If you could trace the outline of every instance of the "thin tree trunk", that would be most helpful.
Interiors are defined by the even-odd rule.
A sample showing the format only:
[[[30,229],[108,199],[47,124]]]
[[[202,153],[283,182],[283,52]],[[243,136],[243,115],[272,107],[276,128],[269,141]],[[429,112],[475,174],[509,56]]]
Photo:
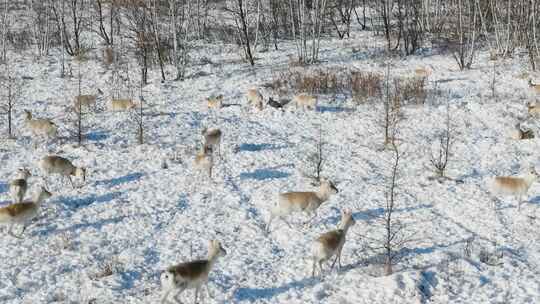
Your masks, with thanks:
[[[61,29],[60,32],[61,42],[61,46],[60,50],[61,54],[61,78],[65,77],[65,52],[64,45],[65,33],[63,29]],[[64,2],[63,0],[59,0],[63,3],[61,5],[61,9],[62,19],[65,13],[65,7]]]
[[[158,23],[157,10],[157,5],[156,0],[154,0],[154,4],[153,11],[154,9],[153,20],[152,24],[153,22],[154,37],[156,50],[158,55],[158,59],[161,73],[162,81],[166,81],[164,70],[164,59],[163,59],[161,47],[159,39]]]
[[[243,6],[243,2],[242,0],[238,0],[237,3],[238,3],[240,19],[242,30],[242,31],[245,41],[244,40],[247,58],[252,66],[256,65],[255,64],[253,56],[249,39],[249,35],[247,27],[246,17]]]
[[[3,20],[2,39],[2,62],[6,62],[6,46],[7,26],[7,21],[8,1],[6,0],[4,2],[4,13]]]
[[[257,21],[255,33],[255,39],[253,47],[253,52],[256,53],[257,51],[258,42],[259,38],[260,30],[260,26],[261,18],[260,20],[261,12],[261,0],[257,0],[257,17],[256,19]]]
[[[12,131],[12,120],[13,100],[12,91],[11,82],[8,86],[8,114],[7,112],[8,118],[8,134],[9,138],[13,138]],[[7,76],[10,77],[11,79],[11,76]]]
[[[176,8],[176,4],[177,0],[169,0],[170,12],[171,25],[173,37],[173,53],[174,51],[173,59],[173,63],[176,69],[176,75],[175,80],[178,80],[180,77],[180,70],[178,56],[178,42],[177,23]]]

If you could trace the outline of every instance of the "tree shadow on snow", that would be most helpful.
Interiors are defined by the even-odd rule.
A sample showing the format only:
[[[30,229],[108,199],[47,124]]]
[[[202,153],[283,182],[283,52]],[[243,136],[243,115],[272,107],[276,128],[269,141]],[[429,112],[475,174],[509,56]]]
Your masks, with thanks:
[[[8,184],[3,182],[0,182],[0,193],[3,193],[7,191],[8,189]]]
[[[431,254],[439,250],[444,251],[444,250],[461,244],[465,244],[469,238],[465,238],[444,244],[433,244],[433,246],[413,248],[404,247],[399,249],[395,258],[399,261],[426,254]],[[344,265],[338,272],[343,273],[361,267],[366,267],[369,265],[380,265],[382,270],[386,257],[386,253],[381,252],[360,257],[357,252],[352,259],[356,262]],[[460,256],[449,256],[450,260],[453,261],[459,259],[463,259],[477,269],[481,268],[478,264],[470,259],[467,259]],[[440,265],[442,263],[436,263],[434,264],[429,264],[423,265],[419,268],[412,268],[414,269],[423,270]],[[398,263],[394,265],[396,273],[400,272],[401,266],[405,270],[410,269]]]
[[[141,279],[141,273],[138,271],[130,270],[126,270],[128,271],[123,271],[119,273],[119,274],[121,278],[121,285],[116,288],[112,288],[119,291],[123,291],[125,290],[132,289],[135,285],[135,283]]]
[[[342,113],[350,113],[355,111],[353,110],[355,109],[351,108],[336,106],[317,106],[317,110],[320,112]]]
[[[469,179],[477,179],[481,177],[482,176],[479,171],[475,168],[473,168],[472,171],[471,171],[456,178],[456,180],[461,180],[463,181]]]
[[[267,150],[277,150],[286,148],[288,146],[282,145],[277,145],[265,143],[259,144],[242,143],[238,148],[240,152],[244,151],[249,152],[255,152]]]
[[[131,173],[124,176],[113,178],[108,180],[104,180],[95,182],[94,186],[104,185],[108,187],[112,187],[131,182],[139,180],[143,175],[142,173],[138,172],[136,173]]]
[[[108,193],[101,195],[91,194],[91,195],[81,198],[67,199],[61,200],[62,204],[69,208],[76,209],[84,207],[97,203],[102,203],[111,201],[121,196],[122,192],[117,191],[115,192]]]
[[[299,281],[292,281],[281,286],[265,288],[239,288],[234,292],[233,296],[235,300],[239,302],[243,301],[247,301],[252,302],[252,301],[264,299],[268,300],[273,298],[278,295],[285,293],[292,289],[302,289],[308,287],[312,287],[316,285],[316,283],[321,282],[317,279],[310,278],[305,278]]]
[[[286,178],[290,176],[290,173],[285,172],[277,170],[266,168],[264,169],[256,169],[255,171],[251,172],[245,172],[240,174],[240,179],[243,180],[252,179],[256,180],[261,181],[269,179],[275,179]]]
[[[536,196],[532,198],[527,202],[524,203],[526,204],[535,204],[540,205],[540,196]],[[1,185],[0,188],[1,190]]]
[[[102,227],[107,225],[121,223],[125,218],[129,217],[124,215],[125,216],[120,216],[111,218],[103,219],[93,222],[91,222],[79,223],[63,229],[57,230],[57,232],[68,232],[66,231],[74,232],[87,229],[88,228],[92,228],[97,230],[101,230]]]
[[[86,135],[86,139],[89,141],[101,141],[106,139],[109,137],[107,132],[103,131],[95,131],[87,134]]]
[[[57,229],[53,227],[48,226],[43,229],[36,231],[32,234],[42,236],[52,234],[60,234],[68,232],[73,232],[71,233],[77,232],[91,228],[99,231],[104,226],[111,224],[115,224],[123,221],[123,220],[129,216],[120,216],[116,217],[103,219],[91,222],[78,223],[65,228]]]
[[[370,222],[375,219],[382,217],[384,214],[384,208],[375,208],[361,211],[353,212],[353,218],[358,221],[359,220]],[[400,208],[395,208],[394,211],[396,213],[400,213],[413,212],[422,209],[428,209],[434,206],[431,204],[420,204],[420,205],[408,207]],[[334,213],[338,214],[333,216],[328,216],[323,219],[319,222],[313,224],[320,225],[336,225],[340,222],[341,218],[340,212],[338,211]]]

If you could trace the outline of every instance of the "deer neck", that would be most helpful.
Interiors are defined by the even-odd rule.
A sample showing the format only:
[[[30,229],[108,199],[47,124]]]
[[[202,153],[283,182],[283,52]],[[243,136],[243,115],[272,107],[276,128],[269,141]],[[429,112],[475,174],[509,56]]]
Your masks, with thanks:
[[[208,260],[208,266],[207,264],[208,269],[211,269],[216,262],[218,258],[219,251],[214,249],[209,253]]]
[[[18,180],[22,180],[26,181],[28,178],[28,176],[27,175],[23,173],[19,173],[16,177],[15,179]]]
[[[346,234],[351,225],[351,223],[352,222],[348,221],[344,223],[343,222],[340,226],[340,229],[343,230],[344,234]]]
[[[329,190],[325,188],[318,189],[320,190],[316,192],[316,196],[321,200],[321,203],[328,200],[330,196],[330,194]]]
[[[39,206],[43,203],[46,198],[45,192],[40,192],[37,196],[35,200],[34,199],[34,203],[38,206]]]
[[[529,173],[524,177],[524,179],[527,185],[527,187],[530,187],[537,179],[538,178],[534,175]]]

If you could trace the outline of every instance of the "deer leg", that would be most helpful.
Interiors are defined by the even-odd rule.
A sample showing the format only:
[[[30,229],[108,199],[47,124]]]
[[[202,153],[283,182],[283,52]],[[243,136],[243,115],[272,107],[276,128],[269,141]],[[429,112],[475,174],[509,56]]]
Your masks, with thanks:
[[[339,254],[340,253],[337,253],[331,266],[331,270],[333,270],[337,260],[338,260]]]
[[[23,225],[23,227],[20,233],[18,234],[20,235],[12,235],[15,237],[21,239],[23,239],[23,235],[26,229],[26,225]]]
[[[197,300],[199,292],[200,287],[197,287],[195,290],[194,297],[195,295],[194,303],[197,304],[198,302]]]
[[[74,184],[71,178],[71,176],[67,176],[67,177],[71,184],[73,189],[75,188]]]
[[[182,302],[179,297],[181,293],[185,290],[185,287],[181,287],[176,293],[174,297],[175,301],[178,303],[182,304]]]
[[[322,263],[323,265],[323,261],[321,259],[318,264],[319,264],[320,274],[321,278],[324,277]]]
[[[13,223],[10,227],[9,232],[8,230],[8,234],[12,236],[13,237],[20,239],[22,239],[22,233],[21,231],[20,235],[16,235],[12,232],[14,224]]]
[[[310,226],[307,224],[309,224],[315,219],[317,215],[317,211],[314,211],[312,216],[308,221],[304,223],[304,226]]]
[[[12,232],[12,228],[13,230],[14,223],[12,223],[9,227],[7,232],[9,235],[13,235]]]
[[[270,232],[270,226],[275,216],[272,214],[271,214],[268,222],[266,226],[266,229],[265,229],[267,233]]]
[[[288,222],[285,218],[279,217],[283,222],[285,222],[290,229],[293,229],[292,225]]]
[[[339,268],[337,269],[341,270],[342,266],[341,261],[341,255],[342,249],[341,247],[338,253],[338,266]]]
[[[312,271],[312,277],[315,277],[316,264],[316,260],[317,259],[313,258]]]
[[[166,291],[161,298],[161,304],[165,304],[168,303],[167,298],[171,291],[170,289]]]
[[[208,282],[208,280],[205,285],[206,287],[207,293],[209,298],[213,299],[214,298],[212,292],[211,294],[210,290]]]

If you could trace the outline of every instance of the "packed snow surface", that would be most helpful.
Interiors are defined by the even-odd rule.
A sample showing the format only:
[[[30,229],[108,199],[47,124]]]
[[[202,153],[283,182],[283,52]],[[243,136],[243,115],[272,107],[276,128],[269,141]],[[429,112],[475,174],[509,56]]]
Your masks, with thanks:
[[[164,269],[177,263],[206,257],[208,240],[220,239],[228,254],[217,262],[209,277],[210,298],[203,289],[206,303],[534,303],[540,303],[539,250],[540,185],[534,183],[520,211],[515,197],[496,197],[488,190],[487,181],[496,175],[518,175],[532,164],[540,171],[538,139],[516,141],[508,136],[518,119],[538,135],[539,119],[527,117],[526,102],[535,99],[527,84],[526,57],[490,61],[486,52],[479,52],[472,70],[460,71],[450,55],[426,51],[404,58],[384,56],[384,43],[368,33],[357,33],[350,40],[323,40],[319,68],[344,67],[384,74],[389,63],[392,77],[412,74],[418,66],[432,69],[428,84],[429,96],[425,105],[403,105],[397,142],[401,151],[395,216],[404,226],[403,234],[408,240],[400,250],[400,258],[391,276],[383,276],[381,244],[376,241],[385,235],[380,223],[386,207],[385,197],[394,154],[383,146],[382,107],[380,101],[357,103],[348,96],[320,95],[317,111],[303,111],[291,105],[283,111],[268,107],[259,112],[248,108],[243,94],[247,89],[261,86],[289,68],[288,55],[295,53],[294,45],[283,44],[279,51],[259,52],[254,69],[240,59],[235,47],[227,45],[202,48],[191,60],[202,63],[190,68],[186,81],[160,81],[157,70],[152,70],[150,83],[141,90],[147,105],[145,121],[145,144],[137,146],[133,113],[100,111],[86,115],[86,139],[82,148],[77,146],[71,136],[73,114],[67,109],[77,92],[77,72],[81,69],[83,94],[94,94],[99,87],[104,93],[98,101],[102,108],[111,97],[111,71],[93,58],[86,62],[71,61],[72,77],[61,78],[57,53],[36,61],[23,57],[14,57],[11,64],[19,76],[27,76],[23,97],[15,110],[16,140],[3,140],[0,149],[0,206],[10,203],[8,184],[19,166],[31,168],[30,192],[35,192],[43,182],[37,163],[44,155],[59,154],[88,169],[86,184],[73,188],[59,177],[48,178],[48,188],[54,195],[44,203],[42,211],[20,240],[3,233],[0,242],[0,303],[158,303],[161,295],[159,277]],[[340,191],[323,204],[311,226],[303,226],[309,215],[295,214],[286,218],[290,225],[276,219],[269,234],[263,230],[280,192],[317,190],[305,173],[308,155],[314,153],[321,128],[325,161],[322,174],[336,183]],[[311,250],[313,240],[322,233],[337,227],[342,209],[352,209],[356,222],[347,235],[340,270],[329,270],[330,263],[325,264],[325,277],[311,278]],[[195,169],[192,161],[201,143],[201,129],[216,126],[224,132],[220,158],[216,154],[213,180]],[[429,158],[437,135],[443,131],[448,101],[454,136],[447,180],[436,180]],[[22,109],[30,109],[36,117],[49,117],[59,125],[61,138],[46,145],[41,142],[35,147],[24,125]],[[224,104],[239,104],[209,111],[204,101],[208,96],[224,94]],[[193,289],[181,295],[183,303],[193,302]],[[131,79],[138,79],[136,66],[133,62]],[[262,88],[265,99],[272,91]],[[495,80],[495,97],[490,88]],[[138,88],[132,89],[138,101]]]

